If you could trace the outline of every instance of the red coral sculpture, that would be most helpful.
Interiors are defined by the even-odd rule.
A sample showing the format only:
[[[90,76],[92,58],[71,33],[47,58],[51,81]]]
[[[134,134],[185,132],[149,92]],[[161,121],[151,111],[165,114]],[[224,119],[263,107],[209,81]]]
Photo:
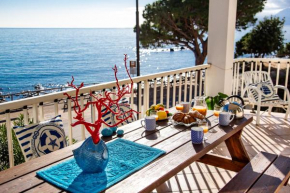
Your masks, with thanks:
[[[80,89],[84,86],[83,82],[78,88],[74,83],[74,77],[72,77],[72,82],[67,84],[76,90],[76,97],[72,98],[68,93],[63,93],[75,103],[73,108],[76,114],[77,115],[73,118],[77,120],[75,123],[71,124],[73,127],[79,125],[84,125],[87,130],[91,135],[94,143],[97,144],[100,140],[99,131],[103,123],[104,124],[109,127],[115,127],[128,119],[133,117],[133,113],[139,113],[133,109],[123,112],[120,110],[119,101],[126,95],[132,93],[133,86],[133,82],[130,75],[129,71],[127,67],[127,59],[128,59],[125,53],[124,62],[127,74],[129,76],[131,83],[126,85],[121,88],[117,77],[118,69],[116,65],[112,68],[115,74],[116,83],[117,87],[117,92],[105,91],[103,97],[101,94],[95,95],[90,92],[90,96],[96,100],[94,101],[88,101],[84,108],[80,107],[78,100]],[[96,108],[98,113],[98,117],[94,123],[86,122],[83,116],[83,112],[87,110],[87,108],[92,104],[92,108]],[[117,122],[111,125],[106,123],[102,118],[105,113],[110,112],[116,116]],[[114,105],[116,108],[116,113],[112,108]],[[106,110],[102,112],[102,107],[105,107]]]

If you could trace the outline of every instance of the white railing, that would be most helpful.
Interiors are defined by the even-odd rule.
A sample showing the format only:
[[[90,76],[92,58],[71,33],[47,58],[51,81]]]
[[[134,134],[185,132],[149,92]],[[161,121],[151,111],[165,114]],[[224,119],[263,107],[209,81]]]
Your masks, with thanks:
[[[134,83],[134,88],[139,86],[139,93],[133,92],[130,97],[129,95],[131,108],[137,110],[136,107],[139,106],[140,118],[144,116],[146,109],[148,109],[151,104],[164,103],[167,108],[174,106],[176,102],[187,101],[191,101],[194,97],[205,95],[206,75],[206,69],[210,67],[209,63],[203,65],[164,72],[132,78]],[[12,110],[19,109],[24,115],[24,123],[28,125],[28,119],[33,118],[33,122],[39,122],[50,116],[55,116],[61,114],[64,122],[65,131],[69,139],[69,145],[71,145],[74,137],[71,125],[73,118],[75,115],[72,107],[71,100],[66,98],[63,94],[66,92],[73,97],[75,96],[75,90],[69,90],[65,91],[47,94],[42,96],[38,96],[0,104],[0,112],[5,112],[7,131],[8,147],[10,167],[14,167],[13,154],[12,131],[11,117],[12,119]],[[90,100],[89,95],[91,91],[95,94],[102,94],[106,89],[115,90],[115,82],[108,82],[85,87],[80,90],[80,104],[83,106],[86,100]],[[91,113],[90,117],[93,123],[97,117],[97,113],[94,108],[91,108]],[[67,112],[60,112],[59,107],[59,103],[67,104]],[[80,128],[81,134],[80,139],[83,140],[86,138],[86,132],[83,126]],[[119,80],[120,86],[131,82],[129,79]],[[139,104],[133,101],[137,96],[139,99]],[[47,113],[50,111],[45,108],[51,108],[53,113]],[[80,130],[74,129],[74,132]],[[28,116],[32,114],[32,117]]]
[[[282,85],[289,88],[288,86],[289,74],[290,59],[270,58],[238,58],[240,59],[235,59],[233,65],[233,75],[232,90],[232,94],[237,95],[241,95],[241,93],[243,93],[245,87],[243,77],[244,72],[251,71],[255,71],[260,72],[264,71],[268,72],[268,73],[272,79],[274,85]],[[255,78],[261,78],[261,73],[257,73]],[[284,96],[282,98],[286,99],[286,92],[284,92]],[[247,97],[243,96],[246,100],[247,102]]]

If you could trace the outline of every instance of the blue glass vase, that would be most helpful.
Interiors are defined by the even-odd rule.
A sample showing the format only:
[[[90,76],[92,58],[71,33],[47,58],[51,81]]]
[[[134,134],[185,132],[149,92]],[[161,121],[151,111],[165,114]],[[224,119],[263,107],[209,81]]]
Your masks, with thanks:
[[[84,172],[89,173],[93,173],[102,172],[106,167],[108,162],[109,156],[108,150],[106,145],[104,141],[100,140],[98,144],[94,144],[92,137],[88,137],[83,143],[80,147],[74,150],[73,151],[74,157],[78,165],[83,171]]]

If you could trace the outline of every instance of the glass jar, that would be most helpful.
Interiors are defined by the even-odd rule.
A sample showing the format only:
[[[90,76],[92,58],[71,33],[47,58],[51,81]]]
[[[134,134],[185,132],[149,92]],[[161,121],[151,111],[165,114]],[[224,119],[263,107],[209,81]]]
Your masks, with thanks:
[[[206,116],[207,112],[207,105],[205,101],[205,97],[195,97],[192,101],[194,104],[192,109],[193,111],[196,110],[203,115]]]

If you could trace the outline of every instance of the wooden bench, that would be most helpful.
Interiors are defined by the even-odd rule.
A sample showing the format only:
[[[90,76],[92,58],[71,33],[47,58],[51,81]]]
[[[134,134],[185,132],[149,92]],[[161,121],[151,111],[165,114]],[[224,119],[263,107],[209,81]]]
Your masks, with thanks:
[[[219,192],[233,192],[237,193],[244,192],[261,192],[265,193],[270,192],[268,193],[278,192],[282,189],[287,189],[290,187],[282,187],[287,184],[290,176],[290,158],[285,156],[272,154],[264,152],[261,152],[256,156],[224,187]]]

